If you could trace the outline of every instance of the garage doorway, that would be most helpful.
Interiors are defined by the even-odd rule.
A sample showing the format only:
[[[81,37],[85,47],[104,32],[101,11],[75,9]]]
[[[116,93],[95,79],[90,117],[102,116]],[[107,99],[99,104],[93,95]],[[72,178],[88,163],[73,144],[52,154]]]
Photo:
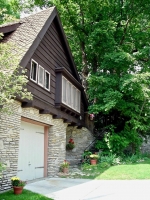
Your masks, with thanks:
[[[31,122],[32,121],[28,120],[26,121],[30,121],[30,122],[22,121],[21,122],[21,126],[19,144],[18,166],[18,171],[17,176],[18,176],[23,180],[33,180],[39,178],[46,177],[47,161],[46,153],[47,155],[48,135],[48,126],[47,128],[43,125],[34,122],[30,123]]]

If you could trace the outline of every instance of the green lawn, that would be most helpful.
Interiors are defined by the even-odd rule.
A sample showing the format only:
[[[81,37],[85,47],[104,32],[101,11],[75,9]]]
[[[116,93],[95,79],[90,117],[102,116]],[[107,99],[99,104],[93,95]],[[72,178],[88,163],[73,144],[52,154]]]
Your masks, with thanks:
[[[77,174],[69,177],[76,178],[94,179],[101,180],[132,180],[139,179],[141,180],[146,179],[150,179],[150,159],[147,159],[146,161],[138,163],[128,164],[115,165],[115,166],[108,165],[104,163],[97,164],[96,166],[89,165],[87,164],[82,166],[82,171],[84,174],[85,175]]]
[[[22,194],[16,195],[13,193],[13,190],[7,191],[9,192],[0,193],[0,200],[54,200],[52,199],[39,194],[35,193],[32,192],[24,189],[23,190]]]
[[[104,179],[107,180],[125,180],[142,179],[150,179],[150,164],[133,164],[131,165],[124,165],[112,166],[103,172],[99,174],[99,175],[94,178],[98,180]]]

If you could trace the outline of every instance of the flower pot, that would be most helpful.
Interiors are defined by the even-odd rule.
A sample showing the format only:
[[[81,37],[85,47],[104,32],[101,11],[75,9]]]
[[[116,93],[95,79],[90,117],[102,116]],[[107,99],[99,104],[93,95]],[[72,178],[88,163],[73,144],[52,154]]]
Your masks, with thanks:
[[[68,168],[64,168],[62,169],[63,173],[68,173]]]
[[[17,194],[21,194],[23,190],[23,186],[13,186],[14,192],[14,194],[19,195]]]
[[[97,160],[96,159],[92,159],[90,160],[91,164],[92,165],[96,165],[97,164]]]

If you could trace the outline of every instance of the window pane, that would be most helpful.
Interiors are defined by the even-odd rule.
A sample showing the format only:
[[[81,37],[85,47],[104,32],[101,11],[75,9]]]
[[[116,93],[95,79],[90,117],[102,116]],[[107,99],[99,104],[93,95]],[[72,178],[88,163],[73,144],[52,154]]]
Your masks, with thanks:
[[[38,82],[42,87],[44,84],[44,69],[40,66],[39,65],[38,78]]]
[[[78,103],[79,107],[78,105],[78,110],[80,113],[80,109],[81,99],[81,93],[82,92],[78,91],[79,92],[78,99]]]
[[[45,88],[49,90],[50,90],[50,74],[47,72],[45,72]]]
[[[74,98],[73,103],[73,108],[76,109],[76,89],[73,85],[73,100]]]
[[[67,88],[68,94],[67,93],[68,100],[68,105],[71,106],[71,84],[72,83],[68,82],[68,90]]]
[[[79,93],[77,89],[76,91],[76,110],[78,111],[79,104],[78,99],[79,97]]]
[[[37,81],[37,63],[35,63],[32,59],[31,69],[30,78],[35,81]]]
[[[77,111],[80,112],[80,92],[81,91],[77,90]]]
[[[70,82],[66,79],[67,78],[62,77],[62,102],[73,109],[79,112],[80,112],[80,91]]]
[[[62,78],[63,81],[63,85],[62,83],[63,89],[62,100],[65,104],[66,102],[66,80],[63,76],[63,80]]]

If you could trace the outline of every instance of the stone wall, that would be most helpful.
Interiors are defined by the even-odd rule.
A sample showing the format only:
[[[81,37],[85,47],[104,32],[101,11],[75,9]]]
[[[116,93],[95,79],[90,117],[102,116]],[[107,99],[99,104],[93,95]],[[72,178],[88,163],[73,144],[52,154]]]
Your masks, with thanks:
[[[54,176],[58,173],[60,166],[66,157],[66,148],[65,150],[66,142],[66,130],[67,124],[65,124],[64,125],[63,120],[59,119],[53,121],[53,125],[50,129],[49,135],[48,148],[48,176],[50,177]]]
[[[75,148],[72,150],[67,150],[66,153],[66,157],[67,161],[69,161],[71,165],[75,165],[79,163],[81,160],[82,155],[85,149],[91,144],[94,139],[93,135],[87,128],[77,129],[77,127],[68,126],[67,128],[66,143],[68,143],[69,139],[72,138],[73,138],[75,144]]]
[[[6,190],[10,188],[11,186],[10,178],[17,175],[18,154],[19,148],[19,140],[21,121],[21,117],[25,117],[29,119],[35,120],[46,124],[49,125],[48,142],[48,164],[47,172],[48,176],[54,176],[58,173],[61,162],[62,163],[66,156],[66,152],[65,148],[66,144],[66,128],[68,124],[64,123],[62,119],[53,119],[51,115],[47,114],[39,114],[39,110],[38,110],[34,108],[22,108],[20,102],[15,101],[13,105],[11,105],[11,109],[10,107],[12,113],[10,115],[6,114],[1,114],[0,119],[0,162],[4,162],[7,166],[0,181],[0,191]]]
[[[66,127],[69,125],[66,123],[64,123],[62,119],[53,119],[52,115],[48,114],[39,114],[39,110],[34,108],[22,108],[20,102],[16,101],[10,107],[11,113],[10,115],[6,114],[1,114],[0,119],[0,161],[7,165],[6,169],[3,173],[2,179],[0,179],[0,191],[7,190],[11,188],[11,183],[10,181],[11,177],[16,176],[17,174],[18,155],[19,149],[19,140],[21,124],[21,117],[22,117],[39,122],[49,125],[48,136],[48,152],[47,169],[47,173],[48,177],[56,176],[59,170],[61,163],[66,159],[73,165],[78,164],[85,149],[91,144],[94,139],[93,135],[91,133],[87,128],[77,129],[77,127],[70,127],[72,126]],[[69,140],[71,136],[74,140],[75,144],[75,149],[66,152],[66,144]]]
[[[149,153],[150,155],[150,136],[148,136],[147,139],[143,139],[144,141],[141,147],[141,152],[144,153]]]
[[[11,186],[10,179],[11,177],[16,175],[17,169],[18,152],[19,144],[20,125],[21,119],[21,113],[19,112],[20,104],[21,103],[16,102],[15,104],[11,105],[11,106],[10,110],[14,113],[9,115],[4,114],[0,116],[0,161],[5,163],[7,166],[7,170],[4,172],[2,180],[0,182],[0,191],[9,189]]]

